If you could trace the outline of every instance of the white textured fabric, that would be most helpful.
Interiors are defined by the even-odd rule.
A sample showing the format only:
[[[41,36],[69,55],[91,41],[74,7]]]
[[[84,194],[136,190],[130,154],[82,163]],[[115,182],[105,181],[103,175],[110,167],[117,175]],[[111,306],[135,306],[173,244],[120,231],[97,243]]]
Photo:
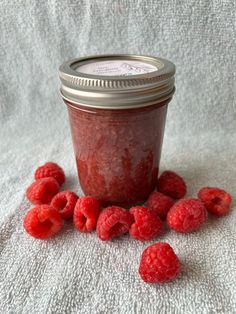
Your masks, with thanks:
[[[234,202],[230,215],[221,219],[210,218],[200,231],[186,235],[167,232],[158,239],[170,243],[180,258],[182,265],[181,276],[175,281],[162,285],[149,285],[141,282],[137,271],[141,254],[144,248],[156,241],[141,243],[126,236],[108,243],[100,242],[95,234],[85,235],[78,233],[70,224],[66,224],[59,236],[49,241],[39,241],[29,237],[23,230],[22,224],[23,218],[30,206],[24,195],[25,189],[33,180],[33,172],[36,166],[48,160],[54,160],[64,167],[68,178],[65,188],[69,188],[80,194],[68,125],[66,109],[59,97],[58,67],[65,60],[79,56],[102,53],[134,53],[156,55],[168,58],[177,65],[176,93],[169,107],[161,165],[162,169],[173,169],[185,177],[189,187],[188,196],[195,196],[200,187],[207,185],[223,187],[235,197],[236,189],[235,177],[236,159],[236,79],[235,75],[236,53],[236,6],[234,0],[190,1],[140,1],[84,1],[47,1],[1,0],[0,5],[0,116],[0,150],[0,312],[5,314],[14,313],[203,313],[236,313],[236,215]]]

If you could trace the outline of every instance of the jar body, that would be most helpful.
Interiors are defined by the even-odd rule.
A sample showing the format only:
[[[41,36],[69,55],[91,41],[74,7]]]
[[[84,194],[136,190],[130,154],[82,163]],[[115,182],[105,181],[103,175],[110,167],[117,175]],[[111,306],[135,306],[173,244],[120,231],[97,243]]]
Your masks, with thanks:
[[[88,108],[78,105],[74,105],[65,100],[68,110],[72,137],[79,179],[82,189],[85,194],[98,198],[104,205],[115,204],[124,206],[128,206],[144,202],[154,189],[156,184],[158,173],[167,108],[170,98],[161,104],[135,109],[125,109],[119,110]]]

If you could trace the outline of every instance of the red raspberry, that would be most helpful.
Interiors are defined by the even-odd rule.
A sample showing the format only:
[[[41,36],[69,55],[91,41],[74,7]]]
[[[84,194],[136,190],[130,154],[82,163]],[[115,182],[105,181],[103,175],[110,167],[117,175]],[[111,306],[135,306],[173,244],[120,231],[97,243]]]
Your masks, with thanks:
[[[78,199],[78,196],[74,193],[70,191],[62,191],[55,195],[52,200],[50,206],[54,208],[59,211],[60,214],[63,219],[69,219],[73,217],[74,210],[76,203]]]
[[[156,213],[160,218],[164,220],[166,217],[169,210],[174,204],[174,203],[173,199],[159,192],[153,192],[149,197],[147,203],[147,207],[156,212]]]
[[[212,187],[204,187],[198,192],[198,196],[204,204],[206,208],[209,212],[218,216],[223,216],[227,214],[228,214],[232,200],[230,194],[223,190],[218,188]]]
[[[206,214],[206,210],[203,204],[200,200],[196,199],[181,199],[171,207],[167,215],[167,222],[170,228],[173,229],[178,232],[185,233],[193,231],[199,229],[201,225],[205,222],[207,216]]]
[[[169,244],[163,242],[159,242],[152,245],[146,248],[142,254],[141,260],[139,268],[139,273],[141,277],[145,282],[152,283],[162,283],[173,279],[179,274],[180,270],[180,263],[178,258]]]
[[[33,237],[40,239],[46,239],[53,236],[54,235],[59,232],[62,226],[62,219],[58,211],[48,205],[40,205],[29,210],[24,219],[24,223],[23,225],[27,233],[31,235]]]
[[[54,178],[50,177],[46,178],[43,178],[38,180],[34,182],[27,188],[26,195],[29,200],[30,201],[34,204],[49,204],[54,196],[54,195],[58,193],[60,188],[58,183]]]
[[[147,208],[143,206],[137,206],[130,209],[130,213],[134,216],[134,221],[135,221],[131,226],[129,232],[131,236],[138,240],[150,240],[159,235],[161,231],[162,227],[162,223],[160,219],[155,212],[154,212]]]
[[[99,238],[104,241],[109,240],[115,237],[118,237],[128,232],[130,227],[133,222],[133,218],[131,214],[126,210],[122,208],[116,206],[112,206],[104,209],[100,215],[97,223],[97,227],[96,231]]]
[[[164,171],[160,177],[159,178],[157,184],[157,190],[162,193],[171,197],[175,199],[179,199],[184,197],[186,193],[187,188],[183,178],[174,172],[170,171]]]
[[[61,185],[64,183],[65,179],[65,175],[63,170],[60,166],[55,163],[51,162],[48,162],[38,168],[37,168],[34,175],[36,180],[47,177],[52,177],[57,180],[60,186]]]
[[[96,229],[97,222],[100,212],[100,204],[98,200],[96,198],[88,196],[84,196],[86,197],[81,197],[77,202],[74,211],[74,215],[73,219],[75,226],[79,231],[84,232],[90,232]]]

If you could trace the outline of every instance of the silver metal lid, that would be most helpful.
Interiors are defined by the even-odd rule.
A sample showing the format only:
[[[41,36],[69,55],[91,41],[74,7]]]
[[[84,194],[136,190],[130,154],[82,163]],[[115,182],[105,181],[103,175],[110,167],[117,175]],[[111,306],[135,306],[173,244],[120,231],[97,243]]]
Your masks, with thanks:
[[[171,97],[175,91],[174,83],[175,65],[169,61],[164,59],[149,56],[129,55],[120,55],[103,55],[86,57],[70,60],[62,64],[59,69],[59,74],[62,84],[60,92],[63,98],[71,103],[90,107],[108,109],[123,109],[143,107],[153,104],[159,103]]]

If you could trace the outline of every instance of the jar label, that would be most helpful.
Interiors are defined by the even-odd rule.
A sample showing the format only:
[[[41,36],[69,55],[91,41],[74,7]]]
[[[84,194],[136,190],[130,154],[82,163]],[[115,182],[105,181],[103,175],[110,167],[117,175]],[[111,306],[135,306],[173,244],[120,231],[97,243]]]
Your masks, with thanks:
[[[135,60],[130,60],[126,59],[128,60],[110,60],[87,63],[80,65],[80,66],[75,70],[82,73],[95,75],[106,76],[126,76],[143,74],[153,72],[159,70],[162,66],[161,62],[159,68],[149,63],[142,62]]]

